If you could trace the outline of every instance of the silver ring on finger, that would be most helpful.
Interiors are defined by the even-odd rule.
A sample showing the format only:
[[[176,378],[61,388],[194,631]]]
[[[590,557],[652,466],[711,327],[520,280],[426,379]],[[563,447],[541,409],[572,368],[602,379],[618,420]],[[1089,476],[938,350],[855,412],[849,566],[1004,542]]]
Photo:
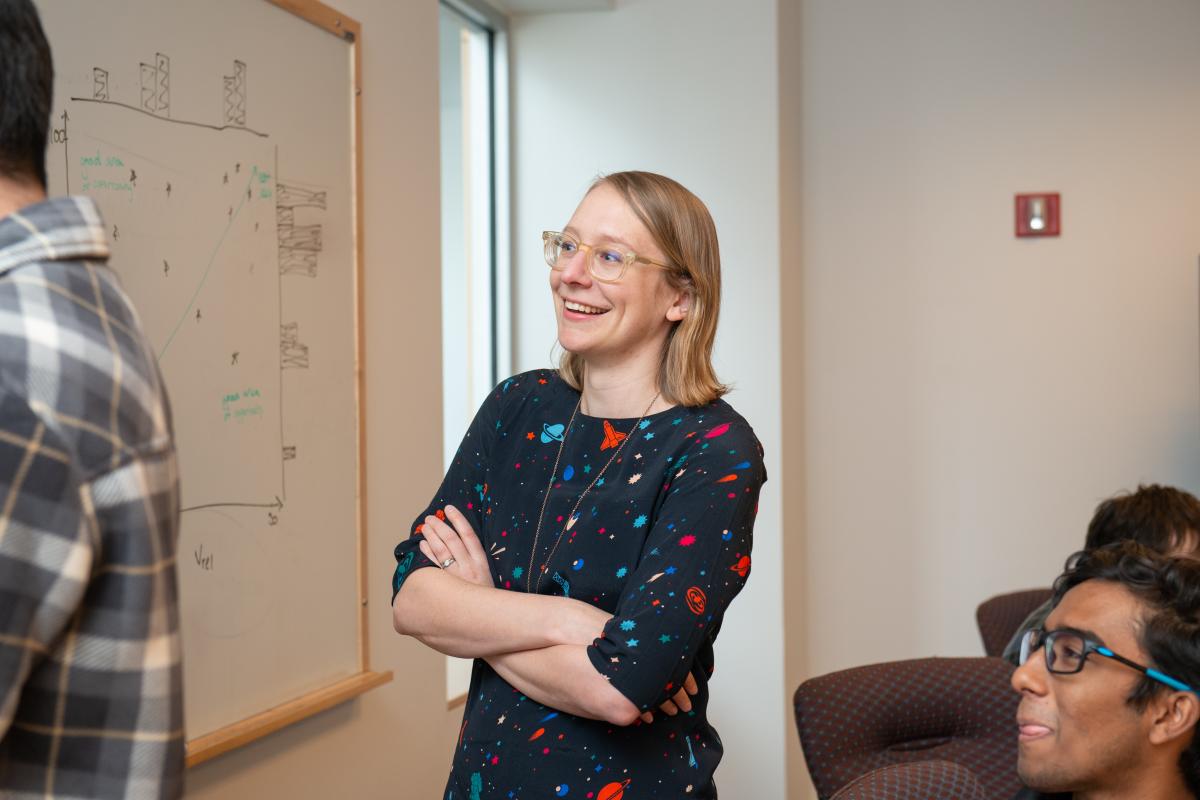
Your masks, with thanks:
[[[447,569],[456,562],[456,558],[450,557],[441,562],[440,565],[442,569]]]

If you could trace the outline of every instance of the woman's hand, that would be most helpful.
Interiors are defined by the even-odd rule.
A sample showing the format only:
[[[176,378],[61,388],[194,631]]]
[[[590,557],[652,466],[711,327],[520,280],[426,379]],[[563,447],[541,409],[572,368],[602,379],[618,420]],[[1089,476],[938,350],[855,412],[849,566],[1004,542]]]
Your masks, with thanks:
[[[556,620],[554,624],[555,636],[561,644],[589,646],[597,639],[604,635],[604,629],[612,617],[610,613],[582,601],[571,600],[556,615]]]
[[[447,505],[444,510],[445,520],[433,515],[425,517],[421,531],[425,539],[419,545],[420,551],[449,574],[462,580],[490,588],[495,588],[488,558],[477,535],[464,515],[452,505]]]
[[[660,705],[660,710],[670,716],[674,716],[681,711],[689,713],[692,709],[690,696],[698,693],[698,687],[693,674],[689,672],[686,677],[683,685],[675,695]],[[653,721],[653,714],[648,711],[642,713],[641,718],[644,722],[649,723]]]

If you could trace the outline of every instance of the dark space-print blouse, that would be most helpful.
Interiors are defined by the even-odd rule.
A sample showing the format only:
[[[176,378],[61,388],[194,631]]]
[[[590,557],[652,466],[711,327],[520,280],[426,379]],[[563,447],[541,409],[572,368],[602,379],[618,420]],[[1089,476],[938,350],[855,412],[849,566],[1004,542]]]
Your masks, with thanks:
[[[766,478],[760,445],[748,423],[722,399],[697,409],[678,406],[642,419],[600,419],[579,414],[566,430],[580,395],[551,370],[522,373],[499,384],[478,411],[435,498],[414,522],[412,535],[396,547],[393,597],[412,570],[433,565],[418,549],[423,518],[451,503],[464,512],[490,555],[496,587],[524,592],[531,577],[536,591],[579,599],[615,615],[586,652],[595,668],[640,709],[655,711],[693,672],[700,688],[691,712],[624,727],[560,712],[523,696],[481,659],[475,660],[460,734],[445,795],[450,800],[527,800],[563,797],[584,800],[641,800],[645,798],[716,798],[713,774],[722,754],[722,742],[706,717],[708,682],[714,667],[713,646],[726,608],[746,582],[760,487]],[[547,501],[536,555],[531,553],[543,500],[560,445],[563,449]],[[584,490],[596,480],[573,518],[568,518]],[[618,458],[595,480],[622,443]]]

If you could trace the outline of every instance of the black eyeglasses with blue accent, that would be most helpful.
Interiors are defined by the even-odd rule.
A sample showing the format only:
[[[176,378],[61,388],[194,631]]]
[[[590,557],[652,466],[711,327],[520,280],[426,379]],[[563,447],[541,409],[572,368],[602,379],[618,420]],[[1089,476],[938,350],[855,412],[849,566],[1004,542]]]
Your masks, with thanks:
[[[1095,653],[1137,670],[1150,678],[1179,691],[1196,692],[1192,687],[1155,669],[1139,664],[1116,653],[1109,648],[1087,637],[1084,633],[1070,629],[1061,629],[1047,632],[1040,629],[1030,629],[1022,637],[1019,663],[1023,665],[1033,653],[1044,646],[1046,668],[1052,674],[1075,674],[1083,670],[1088,654]]]

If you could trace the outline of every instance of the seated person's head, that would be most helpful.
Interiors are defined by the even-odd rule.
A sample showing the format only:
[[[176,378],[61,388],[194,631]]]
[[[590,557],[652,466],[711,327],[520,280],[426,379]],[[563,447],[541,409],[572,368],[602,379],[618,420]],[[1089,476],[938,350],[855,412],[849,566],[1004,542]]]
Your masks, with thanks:
[[[1089,524],[1084,549],[1093,549],[1127,539],[1136,541],[1161,553],[1200,557],[1200,500],[1188,492],[1156,484],[1139,487],[1135,493],[1118,495],[1105,500],[1098,505]]]
[[[1192,688],[1200,689],[1200,560],[1166,557],[1138,543],[1127,541],[1073,555],[1054,587],[1054,608],[1042,629],[1029,630],[1023,642],[1022,664],[1012,676],[1013,687],[1022,695],[1018,713],[1020,732],[1018,771],[1025,784],[1038,791],[1143,798],[1200,796],[1200,737],[1194,735],[1200,711],[1200,699]]]

